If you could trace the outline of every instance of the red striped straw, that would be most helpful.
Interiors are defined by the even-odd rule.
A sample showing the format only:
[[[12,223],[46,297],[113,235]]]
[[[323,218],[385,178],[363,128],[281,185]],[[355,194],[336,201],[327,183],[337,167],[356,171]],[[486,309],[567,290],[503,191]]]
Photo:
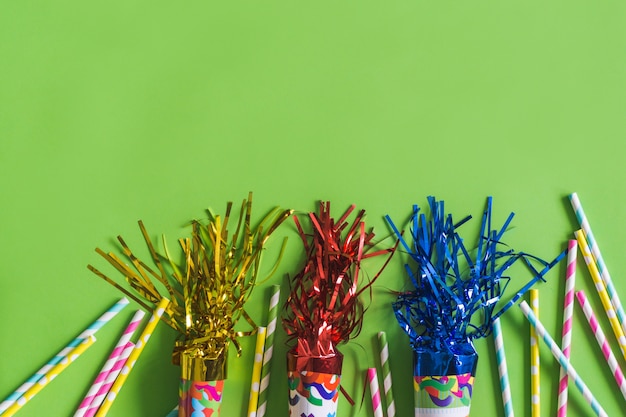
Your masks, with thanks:
[[[370,386],[370,391],[372,400],[372,404],[374,412],[374,417],[383,417],[383,407],[382,407],[378,381],[376,368],[368,368],[367,373],[368,378]]]
[[[104,401],[111,387],[114,383],[121,371],[135,346],[134,342],[128,342],[120,355],[108,374],[104,382],[99,389],[85,413],[85,417],[91,417],[95,415]]]
[[[577,248],[577,241],[573,239],[568,241],[568,255],[565,285],[565,293],[561,349],[565,357],[570,360],[572,321],[574,299],[574,291],[576,272]],[[558,404],[557,417],[566,417],[567,413],[568,391],[568,375],[562,367],[560,373],[558,393]]]
[[[592,309],[590,304],[589,304],[583,291],[576,292],[576,297],[586,317],[592,331],[602,351],[604,357],[624,398],[626,399],[626,382],[622,371],[612,350],[609,345],[605,335],[600,326]]]
[[[107,377],[113,367],[117,362],[126,346],[139,325],[145,314],[144,310],[138,310],[132,318],[101,370],[95,379],[92,385],[74,415],[74,417],[84,417],[88,409]]]

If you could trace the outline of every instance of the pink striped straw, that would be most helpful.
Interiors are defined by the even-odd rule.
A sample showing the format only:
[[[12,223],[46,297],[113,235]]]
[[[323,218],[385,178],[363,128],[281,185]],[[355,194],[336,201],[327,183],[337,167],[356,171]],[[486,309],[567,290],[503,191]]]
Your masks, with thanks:
[[[611,349],[591,307],[591,306],[587,301],[587,299],[583,290],[576,292],[576,296],[598,343],[601,348],[603,355],[612,373],[623,396],[626,400],[626,380],[614,354]]]
[[[100,372],[97,376],[89,390],[74,415],[74,417],[84,417],[88,409],[107,377],[113,367],[119,359],[124,349],[139,325],[145,314],[144,310],[138,310],[132,318]]]
[[[369,381],[370,387],[370,391],[372,400],[372,404],[374,412],[374,417],[383,417],[383,408],[381,402],[380,392],[379,388],[376,368],[368,368],[367,372],[367,376]]]
[[[135,344],[132,342],[128,342],[120,355],[108,374],[105,380],[94,397],[91,403],[84,414],[85,417],[93,417],[98,411],[101,405],[104,401],[111,387],[117,378],[134,348]]]
[[[568,241],[568,254],[566,275],[565,284],[565,293],[561,349],[565,357],[570,360],[572,321],[574,298],[574,290],[576,274],[577,246],[577,240],[572,239]],[[560,373],[558,393],[558,406],[557,417],[566,417],[567,413],[568,391],[568,376],[562,367]]]

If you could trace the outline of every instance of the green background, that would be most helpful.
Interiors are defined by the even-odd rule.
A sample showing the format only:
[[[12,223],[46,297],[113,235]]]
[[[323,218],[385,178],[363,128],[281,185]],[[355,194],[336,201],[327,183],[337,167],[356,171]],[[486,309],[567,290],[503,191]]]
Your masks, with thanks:
[[[5,397],[120,297],[119,293],[87,270],[89,262],[119,279],[93,249],[115,250],[114,237],[121,234],[132,247],[144,250],[136,221],[142,219],[155,240],[164,233],[171,242],[187,234],[186,221],[203,216],[207,206],[222,213],[227,200],[240,201],[253,191],[257,216],[276,205],[304,212],[315,210],[318,200],[331,200],[337,216],[352,203],[368,211],[368,222],[382,238],[389,233],[382,216],[388,214],[400,223],[409,215],[412,203],[425,204],[427,195],[436,195],[455,216],[474,215],[473,226],[464,226],[467,240],[473,240],[486,197],[492,194],[498,223],[515,210],[514,228],[504,236],[511,246],[550,259],[564,248],[577,226],[566,196],[578,191],[619,292],[626,295],[623,220],[625,200],[623,160],[626,100],[626,3],[617,0],[315,1],[170,2],[129,0],[104,2],[7,0],[0,3],[0,397]],[[375,333],[388,331],[398,416],[412,416],[411,356],[407,339],[393,318],[390,291],[402,289],[405,279],[399,255],[377,283],[362,334],[341,349],[345,355],[343,386],[358,400],[355,408],[340,399],[340,416],[372,416],[368,399],[360,406],[365,368],[376,365]],[[177,401],[178,369],[169,363],[174,332],[160,324],[108,415],[112,417],[164,417]],[[98,343],[20,411],[22,416],[71,416],[133,312],[134,305],[98,333]],[[610,415],[621,415],[623,400],[577,306],[572,361]],[[517,307],[502,317],[515,410],[518,415],[530,415],[528,326]],[[472,415],[503,416],[491,338],[475,343],[480,354]],[[254,339],[247,338],[240,359],[231,351],[222,416],[246,415]],[[542,319],[554,336],[561,332],[564,263],[540,286]],[[287,416],[284,334],[280,328],[273,367],[268,416]],[[283,235],[289,237],[288,251],[279,271],[267,284],[281,283],[286,294],[286,275],[298,271],[303,251],[291,220],[272,239],[274,251]],[[558,366],[542,345],[542,413],[555,415]],[[249,304],[250,315],[264,324],[268,287],[260,287]],[[598,314],[602,310],[581,260],[576,286],[586,289]],[[571,388],[570,416],[592,415],[580,394]],[[513,287],[519,287],[529,276],[523,270],[514,274]]]

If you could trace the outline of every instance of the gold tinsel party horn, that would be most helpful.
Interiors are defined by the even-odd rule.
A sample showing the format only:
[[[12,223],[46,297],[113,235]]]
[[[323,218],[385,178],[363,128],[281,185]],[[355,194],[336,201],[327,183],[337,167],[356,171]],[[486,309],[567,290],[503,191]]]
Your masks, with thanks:
[[[178,240],[183,254],[181,263],[177,262],[168,250],[164,240],[164,258],[158,255],[142,222],[139,226],[149,250],[156,271],[136,257],[121,237],[117,237],[123,252],[133,266],[128,266],[115,254],[96,249],[99,254],[124,275],[131,290],[119,284],[92,266],[88,266],[90,270],[120,290],[147,310],[151,310],[165,297],[171,301],[161,319],[179,333],[173,352],[173,362],[181,367],[179,416],[186,417],[198,412],[213,410],[215,416],[219,416],[223,384],[227,376],[227,352],[231,341],[240,356],[241,348],[237,338],[255,333],[257,326],[245,310],[244,306],[257,282],[262,251],[269,237],[291,214],[292,210],[273,208],[254,228],[251,223],[252,211],[252,193],[243,201],[234,232],[229,234],[232,204],[228,202],[224,216],[215,215],[209,210],[208,222],[192,221],[191,236]],[[246,332],[235,331],[235,326],[242,318],[249,323],[251,330]],[[275,264],[268,275],[275,271],[285,249],[285,239]],[[156,286],[157,281],[166,291],[163,295]]]

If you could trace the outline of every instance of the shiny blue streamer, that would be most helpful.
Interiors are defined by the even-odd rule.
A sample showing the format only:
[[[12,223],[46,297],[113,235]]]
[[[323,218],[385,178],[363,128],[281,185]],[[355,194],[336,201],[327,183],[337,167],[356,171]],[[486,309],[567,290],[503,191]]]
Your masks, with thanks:
[[[460,349],[466,352],[474,339],[488,336],[492,330],[492,322],[510,308],[539,280],[545,281],[544,275],[565,257],[565,250],[549,263],[535,256],[522,252],[516,252],[505,245],[501,239],[514,218],[514,212],[509,215],[499,230],[492,227],[492,197],[488,198],[482,218],[479,236],[474,250],[468,250],[456,229],[467,222],[471,215],[454,224],[452,216],[444,212],[444,202],[428,196],[430,218],[420,211],[419,205],[414,205],[410,223],[410,243],[403,235],[389,217],[384,216],[401,244],[414,263],[404,265],[415,290],[401,293],[393,304],[395,315],[400,325],[408,335],[414,352],[446,352],[453,355]],[[504,275],[508,268],[521,259],[534,276],[504,306],[498,308],[502,297],[510,282],[510,277]]]

